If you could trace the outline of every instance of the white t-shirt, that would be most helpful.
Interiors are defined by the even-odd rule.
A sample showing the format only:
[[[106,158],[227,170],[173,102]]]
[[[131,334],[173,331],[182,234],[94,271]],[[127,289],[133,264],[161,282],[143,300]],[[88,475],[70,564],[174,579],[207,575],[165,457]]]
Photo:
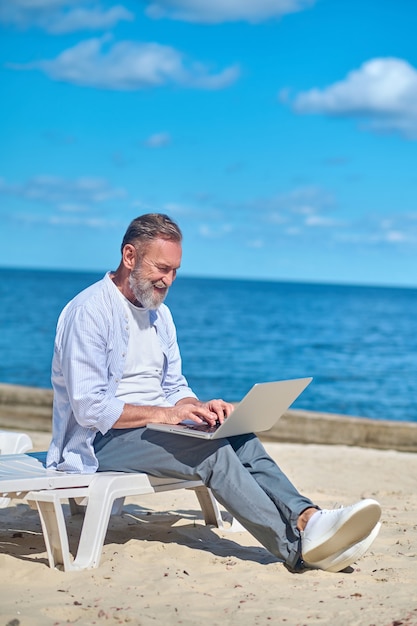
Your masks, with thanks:
[[[149,310],[134,305],[117,290],[123,300],[127,314],[129,329],[129,337],[128,350],[123,375],[117,389],[116,396],[129,404],[161,406],[171,406],[165,397],[161,386],[164,357],[154,326],[150,324]]]

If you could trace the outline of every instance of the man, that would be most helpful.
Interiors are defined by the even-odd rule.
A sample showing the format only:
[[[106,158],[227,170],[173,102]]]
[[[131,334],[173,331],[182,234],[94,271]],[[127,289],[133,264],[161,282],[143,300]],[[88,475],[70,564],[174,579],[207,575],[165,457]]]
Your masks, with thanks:
[[[182,235],[177,225],[166,215],[148,214],[137,218],[129,225],[121,246],[122,257],[118,269],[77,295],[64,309],[58,321],[52,369],[52,381],[54,390],[53,435],[47,461],[48,467],[75,472],[113,471],[144,472],[154,475],[203,481],[212,491],[216,499],[267,549],[282,560],[291,571],[314,568],[340,572],[364,554],[380,530],[380,506],[374,499],[363,500],[352,506],[335,510],[321,510],[311,500],[300,494],[268,454],[254,434],[207,441],[147,429],[146,425],[152,422],[177,424],[186,419],[211,425],[228,418],[233,406],[220,398],[201,403],[195,396],[182,373],[175,327],[169,310],[163,302],[180,266]]]

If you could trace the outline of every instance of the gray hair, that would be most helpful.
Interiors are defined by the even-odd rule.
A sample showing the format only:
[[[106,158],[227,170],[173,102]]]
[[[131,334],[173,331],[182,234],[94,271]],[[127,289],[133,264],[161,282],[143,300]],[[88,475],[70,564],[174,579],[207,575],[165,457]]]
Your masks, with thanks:
[[[152,241],[158,238],[181,243],[182,239],[182,233],[179,227],[171,218],[164,214],[154,213],[150,213],[138,217],[133,220],[128,227],[123,239],[121,247],[122,254],[126,244],[131,244],[140,252],[139,248],[145,248]]]

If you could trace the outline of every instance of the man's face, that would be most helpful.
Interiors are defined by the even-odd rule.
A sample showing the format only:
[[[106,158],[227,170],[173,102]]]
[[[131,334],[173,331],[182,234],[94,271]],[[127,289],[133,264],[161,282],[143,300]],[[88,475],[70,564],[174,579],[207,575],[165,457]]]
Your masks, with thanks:
[[[161,239],[157,239],[149,243],[142,259],[137,261],[134,269],[129,276],[129,285],[137,301],[145,308],[157,309],[164,300],[172,283],[175,279],[177,270],[180,266],[181,262],[182,251],[181,244],[176,242]]]

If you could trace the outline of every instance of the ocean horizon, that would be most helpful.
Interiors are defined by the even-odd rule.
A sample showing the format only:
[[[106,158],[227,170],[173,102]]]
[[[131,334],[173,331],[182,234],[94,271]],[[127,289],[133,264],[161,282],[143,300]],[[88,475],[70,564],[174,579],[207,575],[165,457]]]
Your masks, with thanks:
[[[219,397],[238,402],[256,382],[312,376],[313,382],[294,404],[293,408],[386,420],[417,421],[417,339],[416,335],[417,289],[410,287],[391,287],[245,279],[201,278],[179,275],[165,300],[172,312],[176,324],[184,371],[190,385],[202,400]],[[103,277],[105,272],[0,268],[0,382],[50,389],[50,370],[57,317],[65,304],[82,289]]]

